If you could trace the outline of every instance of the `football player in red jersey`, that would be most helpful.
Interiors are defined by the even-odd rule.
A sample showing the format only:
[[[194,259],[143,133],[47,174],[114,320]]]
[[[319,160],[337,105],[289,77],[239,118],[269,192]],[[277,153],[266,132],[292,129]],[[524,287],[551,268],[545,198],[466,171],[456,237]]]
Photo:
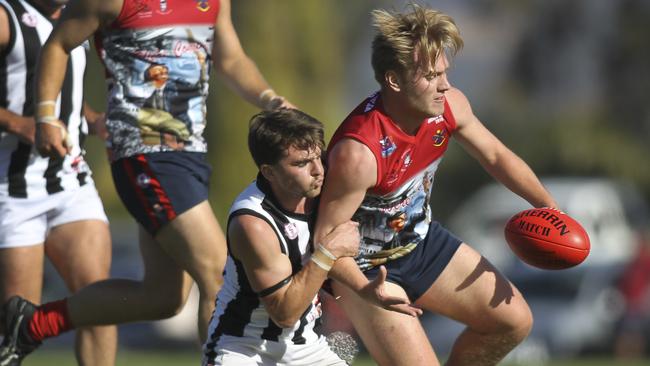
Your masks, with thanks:
[[[536,207],[555,207],[556,203],[527,164],[499,141],[475,116],[465,95],[450,84],[447,74],[451,58],[463,45],[456,23],[447,14],[412,4],[412,10],[404,13],[379,10],[373,12],[375,31],[372,50],[372,65],[381,89],[361,103],[345,120],[334,135],[329,147],[328,168],[320,204],[315,236],[316,241],[337,225],[351,219],[359,222],[362,239],[359,256],[354,259],[344,258],[336,263],[332,271],[340,275],[355,265],[364,270],[365,276],[356,276],[350,270],[347,285],[354,288],[377,276],[382,264],[388,271],[386,291],[392,296],[407,296],[417,307],[463,322],[467,326],[455,343],[447,361],[447,365],[495,365],[529,334],[532,326],[532,314],[520,292],[486,259],[431,218],[428,199],[432,178],[452,137],[456,139],[493,177]],[[334,291],[373,358],[381,365],[439,365],[437,356],[417,318],[368,305],[348,287],[334,282]],[[391,217],[403,212],[405,221],[399,235],[410,234],[395,247]]]
[[[107,141],[116,190],[129,211],[139,224],[141,251],[145,268],[142,281],[113,279],[88,286],[66,300],[38,307],[32,316],[22,316],[34,310],[32,304],[16,298],[5,316],[15,334],[1,351],[6,354],[27,352],[42,340],[72,328],[167,318],[179,312],[185,304],[193,281],[197,283],[200,294],[198,325],[200,340],[205,340],[208,323],[214,307],[214,296],[221,286],[226,250],[224,235],[207,200],[211,168],[206,161],[207,146],[202,134],[205,127],[209,71],[213,67],[242,98],[262,109],[272,109],[293,106],[273,91],[242,47],[232,23],[229,0],[178,1],[142,0],[72,0],[67,6],[42,51],[37,76],[37,120],[48,122],[38,124],[36,144],[41,154],[48,156],[62,156],[67,153],[61,126],[57,126],[50,106],[60,91],[69,51],[93,35],[108,76]],[[152,65],[163,65],[167,70],[164,88],[157,87],[156,81],[145,76]],[[150,96],[160,99],[160,103],[145,103]]]

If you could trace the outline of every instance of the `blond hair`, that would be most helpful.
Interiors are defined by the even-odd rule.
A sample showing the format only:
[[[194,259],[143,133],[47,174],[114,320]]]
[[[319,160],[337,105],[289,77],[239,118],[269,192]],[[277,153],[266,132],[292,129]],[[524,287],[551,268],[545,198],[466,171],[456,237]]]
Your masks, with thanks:
[[[372,43],[372,55],[371,60],[376,80],[383,85],[386,71],[393,70],[402,75],[409,70],[415,70],[420,66],[434,65],[438,57],[444,52],[452,56],[462,49],[463,43],[460,33],[453,19],[444,13],[415,4],[411,4],[412,11],[407,13],[391,12],[381,9],[372,11],[373,25],[377,32]],[[417,65],[415,58],[417,54]]]

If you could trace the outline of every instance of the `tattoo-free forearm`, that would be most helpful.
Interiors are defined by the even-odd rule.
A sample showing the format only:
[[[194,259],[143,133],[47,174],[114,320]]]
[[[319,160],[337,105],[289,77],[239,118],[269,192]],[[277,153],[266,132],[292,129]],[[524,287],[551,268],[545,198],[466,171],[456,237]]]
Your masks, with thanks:
[[[65,75],[67,62],[69,58],[69,55],[58,42],[47,42],[42,49],[37,68],[36,83],[36,105],[45,101],[55,101],[60,93]]]
[[[285,289],[280,289],[278,293],[261,298],[270,316],[277,325],[284,328],[293,327],[310,305],[327,277],[327,272],[321,268],[313,261],[308,261],[306,265],[297,273],[293,276]]]

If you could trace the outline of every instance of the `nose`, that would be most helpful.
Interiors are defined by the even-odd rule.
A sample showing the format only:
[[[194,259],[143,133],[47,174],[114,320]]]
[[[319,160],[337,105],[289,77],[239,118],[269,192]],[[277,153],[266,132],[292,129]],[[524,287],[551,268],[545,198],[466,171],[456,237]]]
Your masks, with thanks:
[[[443,73],[440,78],[440,81],[438,85],[438,91],[443,92],[444,92],[450,89],[451,86],[448,80],[447,75],[446,73]]]
[[[320,159],[315,159],[312,163],[312,168],[311,170],[312,176],[320,176],[324,174],[324,169],[322,163]]]

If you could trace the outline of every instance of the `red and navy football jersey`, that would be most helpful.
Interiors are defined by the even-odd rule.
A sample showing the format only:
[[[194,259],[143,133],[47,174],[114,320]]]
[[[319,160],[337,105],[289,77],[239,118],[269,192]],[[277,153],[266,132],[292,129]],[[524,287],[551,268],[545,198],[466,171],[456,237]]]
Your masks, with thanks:
[[[401,130],[384,111],[381,98],[381,93],[377,92],[365,100],[347,117],[334,134],[329,146],[330,152],[341,139],[352,138],[364,144],[372,151],[377,163],[377,174],[376,185],[368,190],[362,203],[352,219],[359,222],[362,241],[357,263],[365,270],[403,256],[411,252],[425,237],[431,220],[429,201],[434,175],[448,146],[450,137],[456,128],[456,122],[446,101],[444,114],[424,120],[415,135],[410,135]]]
[[[123,8],[115,21],[96,35],[95,39],[100,57],[105,65],[109,91],[108,96],[107,127],[109,131],[108,147],[113,159],[145,153],[178,150],[198,152],[207,152],[207,147],[203,136],[206,120],[206,101],[211,63],[214,29],[220,5],[218,0],[124,0]]]

